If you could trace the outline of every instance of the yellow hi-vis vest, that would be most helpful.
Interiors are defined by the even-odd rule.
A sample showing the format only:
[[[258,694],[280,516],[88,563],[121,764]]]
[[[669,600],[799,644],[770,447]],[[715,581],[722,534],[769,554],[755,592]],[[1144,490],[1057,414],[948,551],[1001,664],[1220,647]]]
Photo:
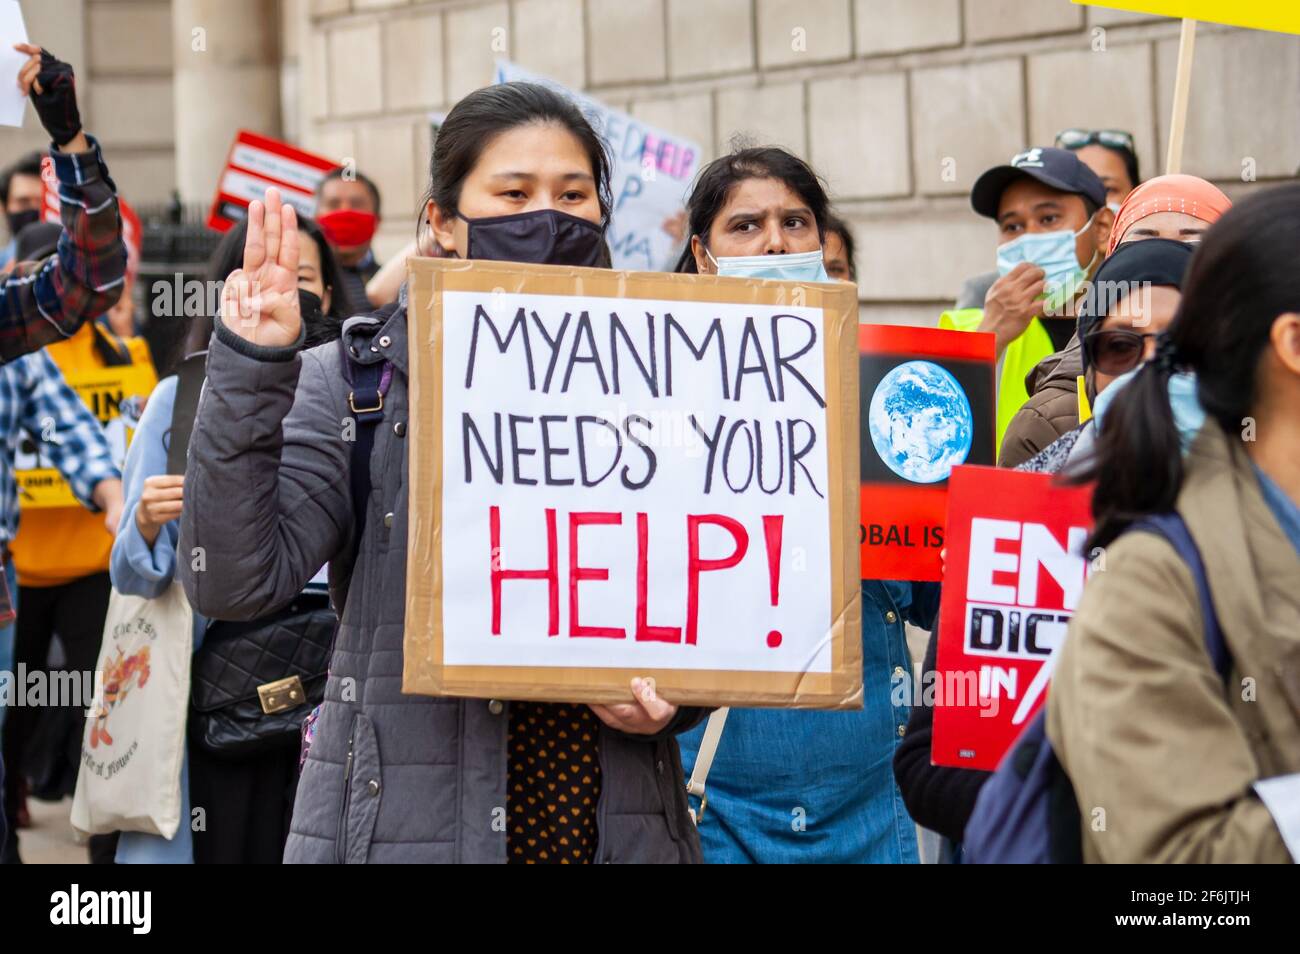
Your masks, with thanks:
[[[1012,419],[1029,398],[1025,382],[1026,377],[1038,363],[1055,352],[1050,336],[1036,316],[1030,322],[1023,333],[1008,345],[1001,358],[1000,377],[997,386],[996,442],[999,455],[1006,431]],[[974,308],[946,311],[940,317],[939,328],[962,331],[976,331],[983,317],[983,309]]]
[[[19,530],[10,546],[20,586],[45,587],[64,584],[108,569],[113,539],[104,526],[104,514],[87,511],[77,500],[62,477],[35,453],[15,461],[22,508]],[[87,322],[75,334],[48,346],[47,351],[71,387],[101,422],[120,469],[136,423],[123,413],[123,402],[129,399],[136,413],[158,382],[148,347],[143,337],[120,338],[110,332],[101,321]],[[129,363],[109,365],[95,342],[101,336]]]

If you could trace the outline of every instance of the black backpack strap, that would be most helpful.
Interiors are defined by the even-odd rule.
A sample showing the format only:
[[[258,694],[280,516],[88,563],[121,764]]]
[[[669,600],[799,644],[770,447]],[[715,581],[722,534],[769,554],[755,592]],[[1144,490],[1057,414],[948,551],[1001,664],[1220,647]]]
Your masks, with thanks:
[[[1145,530],[1165,538],[1173,547],[1190,569],[1196,586],[1204,624],[1204,643],[1216,671],[1223,680],[1227,680],[1232,660],[1213,601],[1206,570],[1201,554],[1180,513],[1172,512],[1148,516],[1132,524],[1131,530]]]
[[[365,528],[368,499],[372,489],[370,463],[376,427],[384,415],[384,399],[391,380],[392,369],[389,361],[360,362],[342,338],[340,340],[343,375],[350,387],[348,401],[355,423],[355,430],[349,472],[349,478],[354,517],[353,554],[354,560]]]
[[[177,371],[177,384],[167,445],[167,473],[173,475],[184,475],[186,468],[187,454],[201,392],[205,378],[207,351],[202,351],[189,356],[182,361]]]

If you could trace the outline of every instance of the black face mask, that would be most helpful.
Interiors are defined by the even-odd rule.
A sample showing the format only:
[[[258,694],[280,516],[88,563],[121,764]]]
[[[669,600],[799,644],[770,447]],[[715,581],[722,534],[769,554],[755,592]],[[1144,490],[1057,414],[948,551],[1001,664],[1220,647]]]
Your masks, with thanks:
[[[323,307],[321,297],[306,289],[299,288],[298,292],[301,316],[302,321],[308,325],[319,324],[323,318]]]
[[[550,209],[492,217],[471,219],[460,216],[468,224],[468,239],[467,258],[537,264],[598,267],[607,262],[603,228],[588,220]]]
[[[23,228],[40,221],[40,209],[29,209],[13,213],[5,213],[10,237],[16,237]]]

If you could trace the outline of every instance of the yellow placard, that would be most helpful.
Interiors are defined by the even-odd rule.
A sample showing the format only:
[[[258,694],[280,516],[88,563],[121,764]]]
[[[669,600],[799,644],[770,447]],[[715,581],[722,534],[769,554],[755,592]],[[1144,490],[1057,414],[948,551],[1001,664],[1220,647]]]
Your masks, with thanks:
[[[118,466],[133,434],[140,410],[156,381],[152,367],[137,364],[64,372],[65,380],[105,428]],[[22,441],[15,462],[15,475],[18,485],[20,506],[25,509],[76,507],[81,506],[63,476],[48,459],[43,447],[46,441],[59,438],[56,432],[50,435],[34,434]]]
[[[1195,20],[1268,31],[1300,34],[1300,4],[1293,0],[1071,0],[1076,4],[1104,7],[1132,12]]]

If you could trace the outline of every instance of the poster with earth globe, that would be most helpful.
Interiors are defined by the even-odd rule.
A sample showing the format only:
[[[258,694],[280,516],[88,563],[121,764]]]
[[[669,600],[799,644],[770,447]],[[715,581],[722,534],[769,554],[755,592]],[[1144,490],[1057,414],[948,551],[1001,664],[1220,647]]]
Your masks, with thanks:
[[[948,477],[957,464],[995,464],[995,342],[992,334],[889,325],[862,325],[859,329],[860,390],[860,550],[862,579],[941,580],[940,551],[943,547]]]

